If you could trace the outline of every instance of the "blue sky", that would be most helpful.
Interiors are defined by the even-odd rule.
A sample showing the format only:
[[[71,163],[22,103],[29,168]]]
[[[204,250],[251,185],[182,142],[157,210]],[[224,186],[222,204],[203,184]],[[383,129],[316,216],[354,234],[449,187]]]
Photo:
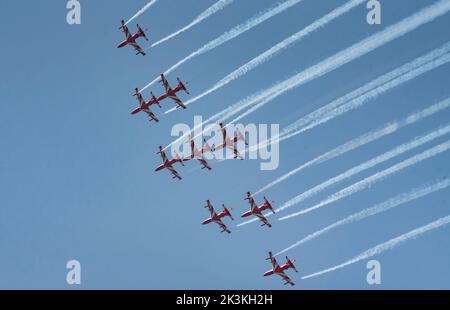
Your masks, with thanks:
[[[254,191],[293,168],[361,134],[449,97],[450,66],[444,65],[379,97],[368,104],[281,144],[280,165],[276,171],[259,171],[259,161],[229,161],[214,165],[212,172],[179,168],[185,180],[175,183],[167,173],[153,173],[160,160],[155,154],[158,146],[171,143],[170,130],[175,123],[192,124],[194,115],[208,117],[240,99],[299,72],[374,33],[412,14],[434,1],[384,1],[382,12],[382,25],[367,25],[365,5],[361,5],[248,74],[183,111],[161,116],[160,124],[148,123],[143,116],[129,115],[136,103],[131,95],[135,86],[141,88],[174,63],[229,29],[277,3],[273,0],[238,1],[181,35],[151,50],[146,57],[136,57],[130,49],[115,49],[123,37],[117,28],[120,20],[129,18],[148,1],[82,1],[82,25],[71,26],[66,23],[66,1],[23,1],[0,1],[3,16],[0,83],[0,288],[73,288],[66,284],[66,262],[76,258],[82,265],[82,288],[103,289],[284,289],[278,277],[263,278],[262,274],[271,267],[265,259],[268,250],[279,251],[312,232],[346,216],[428,182],[448,176],[450,153],[444,153],[401,172],[365,190],[308,215],[281,222],[272,217],[273,229],[251,225],[237,227],[227,219],[232,235],[220,234],[216,225],[202,226],[201,221],[209,215],[203,207],[208,198],[218,207],[223,203],[232,208],[236,218],[248,208],[243,199],[246,191]],[[365,261],[304,282],[299,277],[340,263],[373,246],[449,214],[449,190],[444,190],[343,228],[287,253],[290,258],[296,258],[300,273],[287,272],[300,289],[450,288],[449,227],[438,230],[376,257],[382,264],[382,286],[372,287],[367,284]],[[278,123],[282,127],[375,78],[442,45],[449,40],[450,19],[448,14],[324,76],[285,94],[244,119],[244,123]],[[341,0],[325,1],[306,0],[235,39],[185,64],[169,77],[170,82],[177,76],[189,81],[192,95],[198,94],[241,65],[345,2]],[[354,166],[448,122],[450,111],[445,110],[394,134],[299,174],[264,193],[279,205],[300,193]],[[136,22],[149,29],[150,41],[154,42],[188,23],[213,2],[204,0],[188,1],[166,0],[158,3],[129,25],[132,31]],[[310,206],[348,185],[448,139],[447,135],[437,141],[382,164],[336,186],[291,211]],[[159,84],[151,88],[160,93]]]

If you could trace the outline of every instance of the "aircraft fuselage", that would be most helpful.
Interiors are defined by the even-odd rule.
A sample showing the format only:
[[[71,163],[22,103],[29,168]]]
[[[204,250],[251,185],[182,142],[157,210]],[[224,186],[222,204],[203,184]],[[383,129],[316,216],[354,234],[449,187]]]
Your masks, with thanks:
[[[264,276],[268,276],[278,273],[280,273],[290,268],[290,265],[288,264],[284,264],[280,266],[279,266],[274,270],[270,270],[264,273]]]
[[[136,41],[140,36],[139,34],[136,34],[130,37],[130,38],[123,41],[116,47],[121,48],[131,43],[135,43]]]
[[[242,214],[241,217],[247,217],[253,214],[259,214],[263,211],[269,208],[268,207],[266,204],[264,204],[262,205],[257,207],[253,210],[250,210]]]

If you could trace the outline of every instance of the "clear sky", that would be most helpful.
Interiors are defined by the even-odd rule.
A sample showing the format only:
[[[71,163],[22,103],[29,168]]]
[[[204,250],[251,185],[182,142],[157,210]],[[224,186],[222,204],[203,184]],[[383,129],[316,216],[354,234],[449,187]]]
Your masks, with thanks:
[[[383,1],[381,25],[367,25],[365,5],[361,5],[236,81],[181,111],[164,116],[161,110],[154,110],[162,118],[159,124],[149,123],[143,115],[129,115],[136,103],[132,95],[134,87],[143,87],[160,73],[201,46],[254,15],[275,5],[278,0],[236,1],[223,10],[175,38],[149,50],[147,57],[135,56],[130,48],[116,49],[123,36],[118,29],[120,19],[129,19],[149,1],[82,1],[82,25],[66,24],[66,1],[21,1],[5,0],[0,2],[2,47],[0,51],[0,288],[73,288],[66,283],[66,261],[78,259],[82,267],[82,289],[287,289],[278,277],[265,278],[261,275],[271,267],[265,259],[269,250],[278,252],[312,232],[347,216],[428,182],[450,176],[449,151],[431,158],[316,212],[284,221],[271,217],[272,229],[255,224],[238,227],[239,215],[249,208],[244,200],[246,191],[255,191],[295,167],[363,133],[427,107],[450,96],[450,65],[443,65],[381,96],[362,107],[281,144],[279,169],[272,171],[259,171],[259,161],[231,161],[213,164],[212,172],[181,167],[182,182],[172,180],[167,172],[153,172],[161,160],[155,155],[158,146],[171,143],[170,129],[177,123],[192,124],[194,115],[208,117],[243,98],[303,70],[429,5],[435,1]],[[450,227],[440,229],[376,257],[382,265],[382,286],[372,287],[366,283],[366,261],[303,282],[300,277],[341,263],[378,244],[450,214],[449,188],[345,227],[286,253],[297,260],[298,274],[288,271],[297,289],[450,288]],[[450,14],[446,15],[324,76],[288,92],[244,119],[243,123],[279,123],[281,127],[415,58],[443,45],[450,39]],[[345,2],[341,0],[323,1],[305,0],[229,42],[185,64],[168,77],[173,85],[177,76],[189,81],[191,96],[199,94],[236,68]],[[265,193],[277,206],[308,189],[356,165],[449,122],[450,113],[447,109],[391,135],[296,175]],[[144,47],[188,24],[214,1],[161,0],[129,25],[134,33],[136,21],[149,31],[150,43],[140,41]],[[388,161],[333,187],[289,211],[309,207],[345,187],[448,139],[449,135]],[[203,207],[208,198],[219,208],[222,203],[232,208],[235,221],[224,220],[232,231],[231,235],[221,234],[216,225],[202,226],[200,222],[209,215]],[[161,93],[160,85],[154,85],[151,90]]]

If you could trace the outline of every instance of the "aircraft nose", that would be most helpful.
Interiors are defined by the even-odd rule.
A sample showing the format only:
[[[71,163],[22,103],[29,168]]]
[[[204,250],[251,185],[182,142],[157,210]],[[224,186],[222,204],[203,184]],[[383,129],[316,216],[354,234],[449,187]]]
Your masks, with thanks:
[[[267,271],[262,275],[264,276],[268,276],[273,274],[273,271],[269,270],[271,271]]]
[[[211,219],[207,219],[203,221],[202,224],[203,225],[205,225],[210,223],[213,221]]]

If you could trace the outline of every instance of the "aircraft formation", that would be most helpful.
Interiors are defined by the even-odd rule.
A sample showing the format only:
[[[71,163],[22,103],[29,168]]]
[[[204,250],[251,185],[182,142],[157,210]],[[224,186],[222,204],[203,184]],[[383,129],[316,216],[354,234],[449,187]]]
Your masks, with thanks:
[[[227,149],[232,151],[235,159],[243,160],[244,158],[237,148],[237,143],[242,140],[246,146],[248,145],[243,134],[237,130],[234,136],[231,139],[227,132],[226,127],[223,123],[219,123],[222,139],[221,145],[211,145],[211,147],[205,139],[202,148],[198,149],[191,135],[187,136],[191,152],[189,156],[182,157],[175,150],[173,158],[169,159],[163,147],[159,145],[159,149],[156,154],[161,157],[162,163],[155,168],[155,173],[167,169],[171,174],[173,179],[182,180],[181,176],[174,166],[178,164],[184,167],[186,162],[196,160],[200,165],[202,169],[212,170],[212,168],[205,159],[204,154],[208,152],[214,153],[214,152]],[[150,94],[150,98],[147,102],[138,88],[135,88],[133,96],[137,99],[138,105],[130,114],[135,115],[141,112],[145,113],[150,121],[159,122],[159,120],[155,113],[151,111],[151,106],[156,105],[162,109],[161,102],[167,99],[171,99],[175,104],[177,109],[184,109],[188,108],[178,96],[178,93],[183,91],[187,94],[190,94],[186,86],[187,83],[183,83],[180,78],[177,78],[178,84],[175,88],[171,87],[164,74],[160,74],[159,82],[162,84],[164,91],[163,95],[157,96],[151,90]],[[255,216],[262,222],[261,226],[273,227],[272,225],[263,214],[263,211],[269,210],[275,213],[271,202],[269,202],[265,196],[263,204],[257,205],[250,192],[247,192],[245,200],[249,203],[250,209],[242,214],[241,218]],[[209,199],[207,199],[205,208],[210,212],[210,217],[204,220],[202,224],[216,223],[222,231],[230,234],[231,231],[222,220],[228,216],[232,221],[234,219],[231,213],[232,208],[229,209],[222,204],[223,211],[217,212]],[[135,49],[137,55],[146,56],[145,52],[137,42],[138,38],[143,38],[148,41],[148,37],[139,25],[137,25],[137,31],[133,36],[130,32],[123,19],[120,28],[127,38],[118,45],[118,49],[129,45]],[[285,270],[292,269],[298,272],[294,264],[295,260],[291,261],[286,256],[286,263],[280,266],[270,251],[268,259],[272,264],[272,269],[262,275],[269,276],[275,274],[280,276],[283,280],[285,285],[289,284],[294,286],[294,282],[285,274]]]
[[[270,209],[274,214],[275,212],[270,202],[264,196],[264,203],[258,206],[256,204],[250,192],[247,192],[247,197],[244,199],[249,201],[250,206],[250,210],[242,214],[241,217],[244,218],[254,215],[262,222],[261,226],[265,226],[272,227],[272,226],[267,219],[262,213],[265,210]],[[210,200],[207,200],[207,205],[204,207],[209,209],[211,214],[210,218],[202,222],[203,225],[208,223],[214,222],[219,225],[223,232],[232,233],[227,227],[221,220],[223,217],[228,216],[233,220],[234,220],[230,212],[231,209],[227,209],[223,203],[223,210],[221,213],[217,213],[212,205]]]
[[[233,139],[229,137],[223,123],[219,123],[222,133],[223,143],[217,146],[214,145],[210,146],[204,139],[204,143],[201,149],[197,149],[194,141],[189,134],[188,140],[191,150],[191,154],[188,156],[183,158],[175,152],[173,159],[168,159],[168,158],[162,146],[159,146],[159,151],[157,152],[162,158],[163,163],[154,169],[157,172],[166,169],[171,172],[173,179],[183,180],[182,178],[174,167],[174,164],[178,163],[184,166],[184,163],[191,160],[197,160],[201,166],[202,169],[212,170],[212,167],[208,163],[204,157],[205,153],[209,152],[213,153],[220,150],[227,149],[232,151],[235,159],[238,158],[243,160],[243,157],[237,149],[237,143],[242,140],[247,145],[245,138],[238,130]]]
[[[436,0],[431,4],[423,7],[418,11],[375,32],[327,57],[319,57],[318,61],[285,79],[240,100],[209,118],[224,121],[239,114],[235,121],[249,115],[285,93],[321,77],[363,57],[433,21],[446,15],[450,10],[450,0]],[[282,141],[301,134],[364,105],[416,78],[450,62],[449,54],[450,46],[448,42],[396,68],[362,84],[351,91],[328,102],[319,108],[314,110],[282,129],[277,141]],[[366,0],[349,0],[322,16],[318,17],[311,23],[256,56],[216,82],[211,87],[185,103],[180,98],[182,90],[189,95],[186,85],[178,78],[178,85],[172,88],[163,73],[160,78],[164,91],[159,97],[150,91],[150,99],[146,100],[141,92],[159,80],[155,79],[143,89],[135,88],[134,95],[138,101],[138,107],[131,111],[133,115],[144,112],[150,121],[160,122],[151,105],[161,105],[168,98],[176,104],[166,114],[177,109],[182,109],[253,70],[277,54],[307,37],[366,2]],[[390,122],[387,126],[374,129],[337,146],[277,178],[255,192],[255,196],[278,184],[306,168],[337,157],[391,134],[398,129],[414,123],[450,107],[450,97],[400,120]],[[282,221],[316,210],[368,188],[373,184],[450,149],[450,142],[447,141],[393,165],[344,188],[309,208],[278,218]],[[333,185],[387,161],[446,133],[441,127],[418,139],[400,144],[394,149],[364,162],[305,191],[281,205],[276,211],[282,211],[316,195]],[[243,159],[236,147],[237,141],[245,140],[240,133],[230,138],[222,122],[220,126],[223,139],[218,147],[204,140],[199,149],[194,142],[195,137],[189,136],[190,154],[181,156],[174,151],[170,159],[165,152],[167,148],[160,147],[158,152],[163,162],[154,170],[159,171],[168,170],[174,179],[183,180],[176,167],[190,161],[198,162],[202,169],[212,170],[204,155],[221,149],[233,150],[235,158]],[[294,285],[293,281],[285,274],[288,269],[298,270],[287,256],[285,264],[279,264],[275,257],[335,227],[342,224],[386,211],[386,204],[410,201],[418,198],[416,189],[350,216],[313,233],[274,255],[270,251],[268,258],[273,268],[262,275],[279,275],[286,285]],[[287,0],[233,27],[174,64],[166,71],[166,75],[194,57],[214,49],[301,2],[301,0]],[[342,264],[302,277],[306,279],[336,270],[393,248],[401,241],[412,239],[429,230],[450,223],[450,215],[376,246]],[[239,224],[241,226],[259,220],[262,226],[273,227],[268,218],[267,210],[275,212],[267,198],[257,204],[251,194],[247,192],[246,200],[251,208],[242,214],[241,218],[254,218]],[[121,28],[126,38],[117,47],[122,48],[128,45],[134,48],[137,55],[146,56],[145,50],[139,44],[148,38],[140,26],[133,35],[126,25],[157,1],[153,0],[127,22],[121,21]],[[227,217],[234,220],[230,209],[223,204],[221,212],[217,212],[209,199],[206,206],[211,216],[202,222],[204,226],[213,222],[225,233],[232,234],[226,223]],[[186,26],[150,45],[154,47],[180,34],[226,6],[230,1],[219,0]],[[431,193],[450,185],[439,182],[426,187],[426,193]],[[369,25],[369,16],[381,15],[381,7],[371,10],[367,5],[368,12],[367,19]],[[249,107],[244,113],[240,112]]]
[[[275,213],[272,204],[274,202],[269,202],[265,196],[264,201],[259,207],[255,202],[250,192],[247,192],[247,197],[243,200],[247,200],[250,206],[250,210],[245,212],[241,216],[242,219],[253,215],[257,217],[262,222],[261,226],[264,226],[273,227],[262,213],[263,211],[268,209]],[[210,200],[207,200],[205,208],[209,210],[211,216],[202,222],[202,226],[213,222],[217,224],[221,230],[221,232],[231,233],[231,231],[223,221],[223,218],[228,217],[232,220],[234,219],[231,213],[232,208],[228,209],[223,203],[222,206],[223,210],[218,213],[215,209]],[[284,284],[292,286],[296,284],[284,273],[287,269],[293,269],[298,272],[294,264],[295,260],[290,260],[286,255],[286,264],[279,265],[272,252],[269,252],[269,257],[266,259],[271,261],[272,265],[272,269],[262,274],[265,276],[269,276],[274,274],[279,276],[284,280]]]
[[[183,91],[187,94],[190,94],[184,83],[177,77],[178,85],[174,88],[172,88],[163,73],[160,76],[160,81],[163,85],[165,92],[162,96],[156,97],[153,92],[150,92],[151,96],[150,100],[146,102],[143,97],[138,88],[135,88],[135,92],[133,96],[137,98],[139,105],[136,109],[131,112],[132,116],[140,112],[145,112],[151,121],[159,122],[159,119],[155,115],[149,108],[153,105],[158,105],[159,108],[161,108],[160,102],[166,99],[170,99],[174,101],[177,108],[187,109],[186,107],[177,95],[178,92]]]

